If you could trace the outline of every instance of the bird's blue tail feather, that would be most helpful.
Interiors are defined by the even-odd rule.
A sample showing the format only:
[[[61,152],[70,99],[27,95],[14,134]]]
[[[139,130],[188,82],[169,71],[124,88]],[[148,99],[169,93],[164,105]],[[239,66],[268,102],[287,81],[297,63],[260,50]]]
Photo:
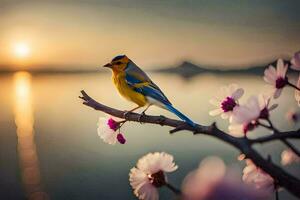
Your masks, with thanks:
[[[165,105],[167,110],[168,110],[176,115],[181,119],[191,126],[194,127],[195,125],[195,123],[186,116],[172,106],[173,105],[168,104],[166,105]]]

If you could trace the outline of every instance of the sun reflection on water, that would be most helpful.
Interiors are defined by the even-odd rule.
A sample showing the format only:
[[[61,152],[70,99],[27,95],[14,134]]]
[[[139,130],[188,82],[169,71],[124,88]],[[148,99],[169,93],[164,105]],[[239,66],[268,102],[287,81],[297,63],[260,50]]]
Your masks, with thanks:
[[[39,168],[39,164],[34,137],[34,120],[32,104],[31,83],[31,75],[27,72],[18,72],[14,74],[15,98],[14,110],[15,116],[15,123],[17,128],[18,146],[18,152],[20,164],[20,168],[22,177],[23,186],[26,193],[27,199],[32,200],[46,200],[50,199],[45,191],[44,193],[41,182],[41,177]]]

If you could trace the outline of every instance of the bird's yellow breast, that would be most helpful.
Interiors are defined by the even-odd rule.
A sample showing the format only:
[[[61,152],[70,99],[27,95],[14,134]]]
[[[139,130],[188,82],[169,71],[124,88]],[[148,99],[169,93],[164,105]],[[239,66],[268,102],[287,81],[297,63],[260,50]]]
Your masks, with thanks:
[[[114,72],[112,78],[115,85],[117,89],[121,96],[122,96],[128,100],[135,103],[140,106],[144,106],[147,104],[147,100],[144,95],[141,94],[133,90],[127,83],[125,79],[125,73],[119,72]]]

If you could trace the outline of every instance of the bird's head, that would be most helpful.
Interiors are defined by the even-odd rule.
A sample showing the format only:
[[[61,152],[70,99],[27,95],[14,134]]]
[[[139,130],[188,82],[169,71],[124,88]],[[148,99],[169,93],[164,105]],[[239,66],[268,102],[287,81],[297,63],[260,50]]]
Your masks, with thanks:
[[[121,72],[119,71],[124,71],[130,61],[130,59],[125,55],[120,55],[113,58],[111,62],[104,65],[103,67],[106,67],[112,69],[114,71]]]

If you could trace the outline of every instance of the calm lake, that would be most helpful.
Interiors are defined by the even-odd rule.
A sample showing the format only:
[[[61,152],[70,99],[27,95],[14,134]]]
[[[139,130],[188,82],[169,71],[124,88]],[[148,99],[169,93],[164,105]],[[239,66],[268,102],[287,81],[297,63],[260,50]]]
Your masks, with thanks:
[[[169,180],[178,187],[187,173],[196,168],[201,160],[207,156],[216,155],[222,158],[228,167],[233,166],[242,171],[245,163],[237,161],[238,151],[226,144],[211,137],[200,135],[195,136],[187,132],[179,132],[173,135],[167,134],[170,128],[136,123],[128,123],[123,126],[122,130],[128,142],[124,145],[118,144],[114,146],[106,144],[99,138],[96,131],[98,118],[104,114],[83,105],[79,98],[80,90],[84,89],[90,96],[100,102],[113,107],[125,110],[131,109],[134,105],[129,103],[118,95],[111,81],[110,73],[78,74],[48,74],[32,75],[22,72],[12,74],[0,74],[0,199],[8,200],[13,199],[25,199],[24,189],[45,191],[52,200],[94,200],[135,199],[128,181],[128,175],[129,171],[140,157],[149,152],[164,151],[173,155],[180,169],[168,176]],[[150,75],[155,83],[159,85],[171,102],[180,110],[196,122],[207,125],[215,121],[222,129],[227,130],[228,122],[223,120],[219,117],[213,118],[207,113],[215,108],[208,103],[209,99],[216,95],[220,86],[236,83],[245,89],[245,95],[240,102],[244,102],[250,96],[266,90],[264,81],[261,76],[239,75],[222,75],[205,74],[197,76],[189,80],[185,80],[175,75],[166,75],[154,73]],[[285,120],[285,113],[291,109],[298,109],[294,96],[294,90],[287,87],[278,101],[279,107],[274,111],[272,120],[280,130],[289,130],[296,127]],[[272,154],[273,161],[279,163],[281,151],[285,148],[280,142],[265,145],[256,147],[265,154]],[[177,117],[159,108],[151,107],[147,113],[155,115],[163,115],[175,118]],[[161,189],[161,199],[171,199],[172,195],[167,189]],[[299,165],[286,167],[287,170],[295,174],[300,174]],[[280,191],[280,199],[297,199],[284,191]],[[264,129],[259,129],[256,134],[268,134]],[[256,135],[250,132],[251,137]]]

